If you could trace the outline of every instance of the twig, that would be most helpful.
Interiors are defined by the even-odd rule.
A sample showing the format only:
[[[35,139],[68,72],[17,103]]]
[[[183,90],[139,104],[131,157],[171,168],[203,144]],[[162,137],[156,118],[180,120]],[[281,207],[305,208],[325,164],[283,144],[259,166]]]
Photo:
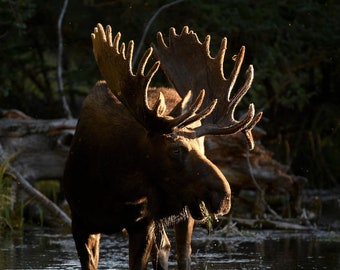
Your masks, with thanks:
[[[185,1],[186,0],[177,0],[170,3],[164,5],[159,8],[154,14],[148,22],[143,32],[143,34],[137,49],[133,58],[132,64],[134,67],[137,60],[141,50],[144,43],[145,38],[148,31],[151,25],[158,15],[165,9],[171,6]]]
[[[253,173],[252,167],[250,162],[250,158],[249,149],[250,148],[246,147],[246,157],[247,165],[252,181],[256,188],[260,193],[261,195],[261,199],[263,203],[269,212],[274,215],[277,219],[282,219],[270,206],[266,201],[264,197],[265,192],[260,186],[257,182]]]
[[[62,23],[66,10],[68,4],[68,0],[64,0],[64,2],[58,21],[58,65],[57,69],[58,79],[58,89],[62,100],[62,104],[67,118],[70,119],[72,118],[72,114],[67,102],[64,90],[62,74],[62,66],[63,46],[62,27]]]

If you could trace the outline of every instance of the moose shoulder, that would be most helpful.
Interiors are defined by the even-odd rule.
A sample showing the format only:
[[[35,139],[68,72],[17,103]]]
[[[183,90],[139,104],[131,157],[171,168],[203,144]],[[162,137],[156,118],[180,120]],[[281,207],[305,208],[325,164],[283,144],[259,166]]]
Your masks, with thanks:
[[[165,218],[189,212],[188,221],[183,223],[184,229],[179,229],[176,238],[186,245],[178,255],[179,268],[190,269],[190,245],[192,225],[191,218],[202,220],[205,216],[202,210],[202,203],[212,215],[223,215],[229,212],[231,191],[228,183],[221,171],[205,156],[202,141],[205,135],[224,135],[244,132],[251,146],[253,145],[251,130],[261,118],[261,113],[255,115],[254,106],[250,105],[247,115],[239,121],[235,120],[233,115],[235,107],[250,87],[253,75],[252,66],[248,72],[248,77],[243,87],[230,99],[230,93],[242,63],[244,52],[243,48],[237,57],[234,69],[229,79],[225,79],[221,72],[226,45],[224,41],[216,58],[209,57],[209,42],[200,43],[195,33],[184,27],[182,33],[178,36],[172,28],[169,37],[169,46],[165,45],[162,35],[158,34],[158,48],[155,47],[155,56],[158,60],[144,76],[144,69],[154,49],[148,48],[139,64],[137,71],[133,73],[131,66],[133,47],[132,40],[125,51],[125,43],[119,45],[120,36],[119,32],[112,41],[111,29],[108,25],[105,31],[99,23],[92,35],[94,54],[99,68],[106,81],[99,81],[85,101],[73,140],[65,170],[64,179],[65,193],[71,209],[72,217],[72,230],[82,269],[98,269],[100,233],[113,233],[125,228],[129,235],[129,269],[146,269],[149,259],[153,260],[154,268],[166,270],[169,244],[160,244],[158,235],[167,240],[165,233],[159,223]],[[166,110],[164,97],[161,93],[152,106],[148,102],[148,85],[160,66],[173,84],[183,100],[168,114]],[[194,72],[193,66],[203,70],[208,65],[213,73],[219,72],[220,77],[207,73],[205,77]],[[199,57],[195,59],[178,54],[180,52],[187,54],[188,46],[195,50]],[[189,76],[190,80],[178,75],[178,70]],[[223,93],[209,87],[218,87]],[[160,228],[158,233],[154,227]]]

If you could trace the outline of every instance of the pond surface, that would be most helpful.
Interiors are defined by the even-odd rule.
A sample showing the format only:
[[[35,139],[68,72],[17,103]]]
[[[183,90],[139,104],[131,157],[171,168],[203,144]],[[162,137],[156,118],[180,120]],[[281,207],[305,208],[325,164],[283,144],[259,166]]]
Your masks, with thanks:
[[[239,234],[225,236],[217,231],[208,236],[206,230],[196,227],[193,238],[192,269],[283,269],[287,270],[294,269],[340,269],[340,233],[318,231],[308,232],[256,231],[243,231]],[[19,235],[8,234],[0,237],[0,270],[19,269],[80,269],[72,237],[70,234],[61,232],[55,229],[39,229],[28,230]],[[101,249],[100,269],[128,269],[128,258],[127,239],[122,233],[111,236],[102,236]],[[170,259],[170,269],[176,269],[175,256],[172,252]],[[172,238],[171,230],[168,236]]]

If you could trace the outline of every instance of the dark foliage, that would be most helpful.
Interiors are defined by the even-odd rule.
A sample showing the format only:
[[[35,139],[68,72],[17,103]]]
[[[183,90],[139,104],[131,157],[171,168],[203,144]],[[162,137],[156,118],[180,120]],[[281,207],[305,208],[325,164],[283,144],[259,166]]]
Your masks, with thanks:
[[[243,44],[247,46],[246,61],[255,65],[255,79],[252,90],[245,99],[245,105],[251,100],[263,109],[265,117],[261,124],[268,133],[264,141],[265,145],[271,149],[279,160],[289,165],[293,173],[308,177],[310,186],[321,188],[333,186],[340,183],[339,154],[340,145],[339,134],[339,96],[338,91],[340,68],[339,62],[340,50],[338,45],[340,41],[340,2],[335,0],[278,1],[226,0],[207,1],[199,0],[188,0],[164,10],[155,20],[146,37],[144,48],[155,41],[157,31],[166,32],[171,25],[180,30],[184,25],[188,25],[202,37],[209,33],[212,37],[212,47],[216,51],[223,36],[228,36],[228,51],[225,70],[231,67],[230,59]],[[58,43],[57,38],[57,22],[63,1],[18,1],[0,0],[0,107],[20,109],[35,117],[51,118],[64,116],[57,88],[56,72]],[[161,6],[172,1],[151,0],[145,1],[135,0],[95,1],[70,1],[64,20],[63,32],[64,38],[64,74],[65,90],[74,113],[78,114],[81,98],[87,94],[99,76],[92,53],[90,33],[97,22],[112,25],[113,32],[122,31],[124,41],[134,39],[137,46],[148,21]],[[164,83],[159,75],[159,86]]]

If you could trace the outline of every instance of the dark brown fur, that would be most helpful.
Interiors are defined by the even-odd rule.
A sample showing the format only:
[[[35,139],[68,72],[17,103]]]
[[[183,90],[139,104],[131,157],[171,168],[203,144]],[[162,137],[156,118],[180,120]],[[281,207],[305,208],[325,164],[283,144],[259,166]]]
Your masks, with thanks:
[[[218,168],[203,155],[198,139],[189,139],[181,135],[180,131],[169,134],[150,133],[132,117],[126,109],[110,92],[105,82],[99,82],[84,102],[82,113],[79,120],[65,169],[64,181],[66,196],[72,210],[73,233],[81,263],[83,269],[97,269],[99,252],[99,233],[115,233],[125,228],[129,234],[129,269],[145,269],[151,254],[161,255],[163,247],[157,244],[154,231],[155,222],[167,217],[181,213],[186,206],[195,219],[203,219],[199,205],[202,200],[210,212],[223,215],[230,210],[230,190],[228,182]],[[192,225],[191,221],[178,224],[177,242],[181,242],[178,252],[184,252],[183,261],[190,255],[190,244]],[[184,262],[181,269],[187,269],[191,266]]]

